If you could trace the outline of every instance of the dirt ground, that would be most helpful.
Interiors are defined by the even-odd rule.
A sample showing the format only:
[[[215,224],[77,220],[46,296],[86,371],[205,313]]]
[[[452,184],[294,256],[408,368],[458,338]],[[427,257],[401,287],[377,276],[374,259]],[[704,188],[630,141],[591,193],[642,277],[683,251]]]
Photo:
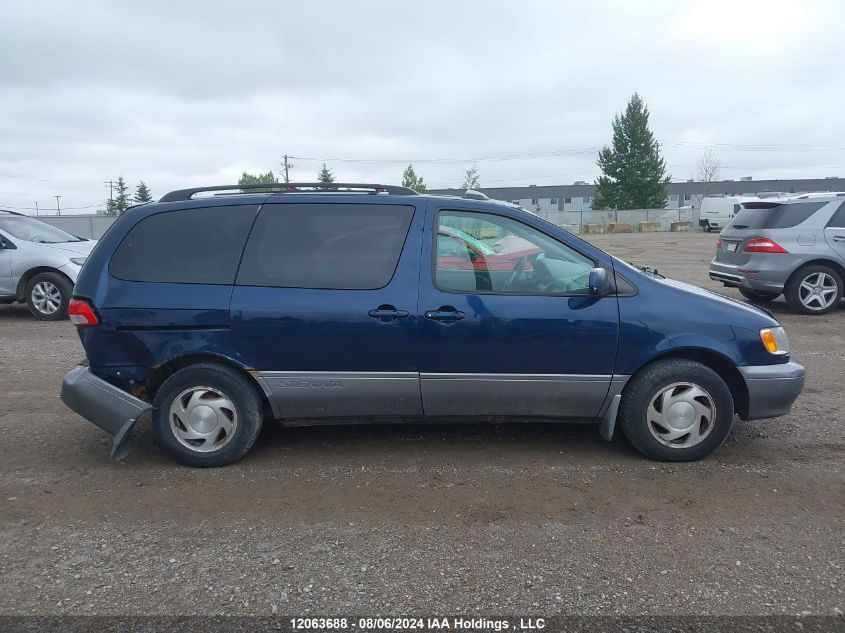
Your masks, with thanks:
[[[606,444],[595,428],[546,425],[266,428],[252,452],[237,465],[215,470],[194,470],[174,464],[155,446],[148,424],[143,424],[129,457],[122,463],[108,462],[109,436],[65,408],[58,397],[61,376],[84,355],[70,323],[39,323],[22,307],[0,307],[0,614],[369,614],[450,613],[477,614],[831,614],[845,611],[845,423],[843,386],[845,305],[827,316],[810,318],[790,314],[780,299],[773,309],[788,331],[794,356],[808,367],[807,387],[791,415],[773,421],[738,422],[726,444],[699,464],[667,465],[642,459],[621,438]],[[594,237],[600,246],[630,261],[655,266],[664,274],[722,291],[706,274],[715,236],[667,233]]]

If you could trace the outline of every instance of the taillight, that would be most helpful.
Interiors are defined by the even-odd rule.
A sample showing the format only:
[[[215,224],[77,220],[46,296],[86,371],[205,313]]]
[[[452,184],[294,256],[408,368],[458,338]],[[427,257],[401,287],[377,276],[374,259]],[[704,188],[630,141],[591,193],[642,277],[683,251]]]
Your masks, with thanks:
[[[744,248],[744,252],[775,253],[788,253],[788,251],[772,240],[768,238],[751,238],[746,241]]]
[[[87,301],[79,299],[71,299],[68,307],[68,311],[71,322],[77,327],[87,327],[99,325],[99,319],[91,306]]]
[[[717,237],[716,244],[717,250],[722,250],[722,246],[723,246],[722,242],[721,237]]]

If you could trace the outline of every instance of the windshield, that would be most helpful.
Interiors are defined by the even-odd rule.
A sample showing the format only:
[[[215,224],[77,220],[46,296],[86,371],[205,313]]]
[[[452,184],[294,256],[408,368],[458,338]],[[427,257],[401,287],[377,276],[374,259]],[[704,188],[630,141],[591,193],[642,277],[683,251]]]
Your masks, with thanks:
[[[25,216],[15,216],[13,217],[0,217],[0,228],[16,238],[26,241],[41,243],[53,243],[78,242],[84,240],[43,222]]]

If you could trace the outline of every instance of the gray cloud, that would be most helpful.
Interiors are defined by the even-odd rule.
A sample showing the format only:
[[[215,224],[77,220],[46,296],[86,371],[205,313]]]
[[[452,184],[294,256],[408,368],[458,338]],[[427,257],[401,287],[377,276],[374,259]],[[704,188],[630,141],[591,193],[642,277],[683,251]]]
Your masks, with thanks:
[[[516,160],[480,161],[483,184],[552,184],[596,177],[595,151],[610,140],[610,121],[635,90],[645,97],[672,176],[687,179],[705,146],[715,145],[726,177],[826,176],[845,173],[845,133],[840,112],[844,94],[838,67],[843,51],[840,25],[845,12],[838,2],[759,1],[659,2],[511,2],[497,1],[402,3],[376,2],[89,2],[8,2],[0,8],[0,203],[16,207],[56,204],[51,195],[61,194],[64,208],[98,206],[107,194],[102,182],[123,173],[133,186],[142,177],[158,193],[188,185],[235,181],[242,170],[278,170],[283,153],[314,159],[463,159],[557,153]],[[398,182],[404,163],[329,161],[329,165],[342,179]],[[432,186],[458,185],[467,162],[418,162],[417,169]],[[295,159],[294,177],[311,180],[319,167],[318,160]]]

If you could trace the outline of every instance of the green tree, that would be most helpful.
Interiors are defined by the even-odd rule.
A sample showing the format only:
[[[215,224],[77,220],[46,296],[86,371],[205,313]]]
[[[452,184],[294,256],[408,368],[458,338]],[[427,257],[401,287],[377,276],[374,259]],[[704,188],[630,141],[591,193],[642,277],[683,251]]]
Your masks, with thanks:
[[[144,181],[140,181],[137,186],[134,198],[134,203],[142,203],[151,202],[153,199],[149,188]]]
[[[255,175],[244,171],[238,182],[238,185],[249,185],[272,184],[277,184],[278,180],[271,170],[264,174],[259,174]],[[257,188],[255,189],[250,189],[249,192],[268,192],[273,190],[271,189],[267,189]]]
[[[427,191],[423,178],[417,175],[412,164],[409,164],[407,168],[404,170],[401,185],[410,188],[420,193],[423,193]]]
[[[321,170],[318,173],[318,181],[322,183],[335,183],[335,178],[331,171],[328,168],[325,162],[323,162]]]
[[[597,164],[603,173],[596,181],[596,193],[593,204],[593,209],[618,209],[663,208],[667,200],[669,177],[666,173],[665,163],[660,153],[659,145],[649,127],[649,110],[637,92],[631,98],[623,114],[614,116],[612,147],[605,146],[599,153]]]
[[[477,189],[481,186],[480,181],[480,173],[477,165],[473,165],[473,166],[465,170],[465,174],[464,181],[461,187],[462,190]]]
[[[111,188],[111,194],[109,199],[106,203],[106,214],[118,216],[122,214],[130,205],[130,201],[127,184],[121,175],[114,183]]]

